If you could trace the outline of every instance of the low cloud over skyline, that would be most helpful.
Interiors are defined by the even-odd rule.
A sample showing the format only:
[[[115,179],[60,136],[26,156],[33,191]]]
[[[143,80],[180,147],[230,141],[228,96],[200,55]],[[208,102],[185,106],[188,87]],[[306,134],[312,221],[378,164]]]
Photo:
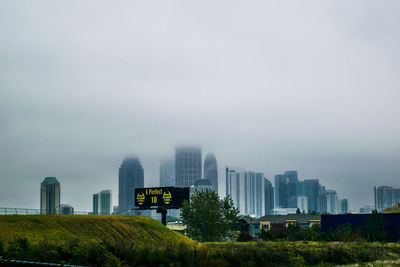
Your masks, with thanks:
[[[351,209],[373,204],[373,185],[400,186],[400,121],[399,116],[400,82],[398,76],[400,68],[400,19],[397,14],[400,7],[399,1],[301,1],[268,2],[206,1],[191,3],[180,1],[71,2],[36,1],[32,2],[2,1],[0,5],[0,141],[0,207],[39,208],[39,184],[47,176],[56,176],[61,183],[61,203],[71,203],[77,210],[91,210],[91,195],[103,189],[113,189],[113,204],[117,206],[118,190],[118,169],[124,157],[132,154],[139,156],[144,168],[146,185],[158,185],[159,159],[168,156],[173,157],[175,145],[190,144],[203,146],[203,159],[207,152],[214,152],[219,166],[220,193],[224,193],[224,166],[235,166],[262,172],[273,182],[273,176],[286,170],[298,170],[300,180],[318,178],[327,188],[337,190],[339,197],[349,199]]]

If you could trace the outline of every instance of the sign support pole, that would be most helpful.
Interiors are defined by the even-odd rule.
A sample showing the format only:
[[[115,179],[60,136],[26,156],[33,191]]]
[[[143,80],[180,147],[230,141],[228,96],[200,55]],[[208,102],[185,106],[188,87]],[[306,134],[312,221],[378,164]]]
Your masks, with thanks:
[[[157,208],[157,213],[161,213],[162,215],[162,219],[161,221],[164,226],[166,226],[166,221],[167,209],[163,208]]]

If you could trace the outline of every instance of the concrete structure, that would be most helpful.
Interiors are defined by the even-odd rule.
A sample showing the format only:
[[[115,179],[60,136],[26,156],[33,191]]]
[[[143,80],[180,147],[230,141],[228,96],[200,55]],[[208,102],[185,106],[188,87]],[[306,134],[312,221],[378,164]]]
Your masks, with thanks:
[[[138,158],[126,158],[121,165],[119,169],[119,206],[119,213],[124,214],[130,213],[131,209],[135,208],[134,195],[135,188],[144,188],[144,171],[141,163]]]
[[[175,186],[175,160],[173,159],[165,159],[160,162],[160,186],[162,187]]]
[[[348,200],[346,199],[339,199],[338,202],[338,214],[344,214],[348,213]]]
[[[240,214],[245,215],[249,215],[262,216],[265,212],[265,194],[264,177],[263,173],[258,173],[250,171],[242,171],[226,167],[226,195],[231,197],[235,205],[239,210]]]
[[[393,206],[400,202],[400,188],[394,188],[390,186],[380,186],[378,187],[374,187],[374,195],[375,207],[378,211],[382,211],[385,209]]]
[[[63,215],[73,215],[74,213],[74,209],[71,205],[67,204],[63,204],[61,205],[60,206],[59,213]]]
[[[57,177],[46,177],[41,184],[40,203],[40,213],[43,214],[57,214],[59,213],[60,203],[60,184],[56,178]]]
[[[211,181],[212,187],[213,190],[218,193],[218,168],[216,159],[214,154],[212,153],[208,153],[204,161],[204,179],[207,179]]]
[[[308,200],[306,196],[298,196],[297,199],[297,204],[298,210],[299,208],[302,213],[308,213],[309,210],[308,205]]]
[[[202,153],[200,147],[176,147],[175,154],[175,178],[176,180],[175,185],[178,187],[190,187],[195,184],[196,181],[202,178]]]
[[[273,187],[271,182],[266,178],[264,180],[264,185],[265,191],[264,189],[265,209],[265,215],[272,214],[273,214],[274,204],[274,187]]]

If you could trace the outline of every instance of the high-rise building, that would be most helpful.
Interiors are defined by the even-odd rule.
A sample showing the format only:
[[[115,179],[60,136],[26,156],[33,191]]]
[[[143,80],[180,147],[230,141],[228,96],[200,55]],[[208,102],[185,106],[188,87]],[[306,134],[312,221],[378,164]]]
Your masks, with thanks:
[[[326,201],[326,208],[327,206],[326,212],[330,214],[338,214],[338,206],[337,208],[338,202],[338,198],[337,194],[335,190],[327,190],[325,191]]]
[[[201,180],[197,180],[193,186],[192,186],[195,191],[202,191],[209,190],[213,190],[212,184],[210,180],[206,179],[199,179]]]
[[[348,200],[346,199],[339,199],[338,202],[338,214],[344,214],[348,213]]]
[[[300,188],[297,171],[287,171],[283,174],[275,175],[275,202],[277,208],[297,208],[297,203],[298,189]]]
[[[160,162],[160,186],[162,187],[175,186],[175,160],[173,159],[165,159]]]
[[[265,211],[265,193],[264,178],[263,173],[257,173],[249,171],[242,171],[231,169],[228,166],[226,169],[226,195],[231,197],[235,205],[239,210],[240,214],[245,215],[254,215],[258,217],[264,215]]]
[[[385,209],[393,206],[400,202],[400,189],[398,188],[394,188],[390,186],[380,186],[378,187],[374,187],[374,193],[375,207],[378,211],[382,211]]]
[[[119,213],[127,213],[135,207],[134,194],[135,188],[144,188],[144,171],[141,163],[138,158],[126,158],[121,165],[119,169]]]
[[[303,195],[307,197],[308,207],[308,211],[314,211],[318,212],[319,211],[318,206],[318,200],[320,184],[318,179],[305,179],[303,183]]]
[[[217,162],[214,154],[212,153],[208,153],[204,161],[204,179],[207,179],[211,181],[212,187],[213,190],[218,193],[218,171]]]
[[[102,190],[101,192],[94,194],[93,195],[93,214],[96,215],[100,214],[103,215],[110,215],[112,211],[112,194],[111,190]]]
[[[56,178],[57,177],[46,177],[41,184],[40,206],[40,210],[41,214],[55,214],[59,213],[60,203],[60,184]]]
[[[326,190],[325,186],[319,185],[318,203],[318,211],[321,213],[326,213],[327,211],[327,203]]]
[[[274,206],[274,187],[273,187],[271,182],[266,178],[265,177],[264,183],[265,189],[264,193],[265,197],[265,215],[268,215],[273,214]]]
[[[190,187],[195,184],[197,180],[201,179],[202,175],[202,153],[200,147],[176,147],[175,154],[175,175],[176,183],[175,183],[177,187]]]
[[[93,215],[97,215],[100,214],[100,203],[99,201],[100,197],[100,193],[95,193],[97,194],[93,194]]]

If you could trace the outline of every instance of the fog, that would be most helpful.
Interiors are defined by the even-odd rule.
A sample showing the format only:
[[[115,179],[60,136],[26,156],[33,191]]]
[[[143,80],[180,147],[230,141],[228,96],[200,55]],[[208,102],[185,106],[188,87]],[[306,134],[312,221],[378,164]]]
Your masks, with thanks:
[[[73,205],[76,210],[91,211],[92,194],[104,189],[113,190],[113,204],[118,205],[118,169],[125,156],[134,155],[139,157],[144,167],[145,185],[154,186],[159,183],[159,159],[174,155],[175,146],[185,144],[202,146],[203,159],[208,152],[214,152],[218,162],[220,195],[225,196],[225,166],[235,166],[262,172],[273,182],[273,175],[289,170],[298,170],[300,180],[318,178],[327,188],[337,190],[339,198],[349,198],[350,209],[357,210],[360,206],[373,204],[373,185],[400,186],[400,82],[399,78],[400,64],[400,1],[201,1],[194,3],[183,1],[1,1],[0,10],[0,207],[39,208],[40,182],[47,176],[56,176],[61,183],[61,202]]]

